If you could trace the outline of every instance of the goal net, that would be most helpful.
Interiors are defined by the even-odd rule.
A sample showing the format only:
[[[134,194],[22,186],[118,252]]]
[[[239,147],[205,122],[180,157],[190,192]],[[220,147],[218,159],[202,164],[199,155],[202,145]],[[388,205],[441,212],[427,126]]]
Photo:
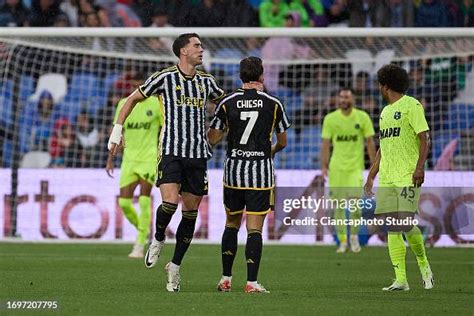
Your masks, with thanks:
[[[319,165],[320,131],[323,116],[336,108],[338,88],[352,87],[355,97],[355,106],[369,112],[377,131],[378,119],[383,104],[376,81],[376,72],[382,65],[393,62],[407,69],[411,79],[409,93],[423,102],[434,142],[427,167],[433,169],[444,162],[439,160],[447,145],[457,140],[450,165],[441,167],[453,170],[474,170],[471,138],[474,116],[474,83],[473,62],[474,38],[467,33],[451,31],[444,36],[438,32],[419,32],[407,34],[405,30],[388,29],[379,34],[365,29],[363,37],[358,30],[282,30],[274,36],[267,30],[240,31],[231,29],[201,32],[206,54],[203,68],[214,75],[227,92],[239,87],[238,63],[242,57],[252,55],[261,56],[265,64],[265,83],[267,90],[282,100],[294,126],[288,132],[289,146],[277,159],[277,167],[285,169],[317,169]],[[1,166],[9,168],[16,160],[29,164],[21,159],[29,152],[43,152],[50,155],[51,160],[47,167],[82,167],[103,168],[107,152],[105,145],[117,101],[132,91],[136,77],[147,77],[154,71],[177,62],[170,49],[173,39],[183,31],[178,29],[164,30],[132,30],[129,36],[121,37],[122,30],[97,30],[64,30],[57,36],[37,36],[39,32],[14,36],[0,36],[1,59],[0,82],[0,120],[2,145]],[[212,167],[221,168],[225,149],[221,144],[210,163]]]
[[[116,181],[111,184],[103,171],[107,156],[107,141],[118,101],[135,89],[136,84],[156,71],[178,62],[170,48],[173,41],[179,34],[194,31],[200,34],[205,50],[203,69],[214,75],[225,91],[229,92],[241,86],[238,72],[240,59],[247,56],[260,56],[264,61],[266,90],[283,101],[293,126],[288,130],[288,147],[276,156],[276,169],[317,170],[320,166],[321,127],[324,116],[337,108],[337,97],[340,87],[352,87],[355,106],[368,112],[378,134],[378,119],[384,104],[378,90],[376,71],[385,64],[396,63],[408,70],[410,78],[409,94],[422,101],[431,131],[432,145],[426,168],[430,170],[474,171],[474,33],[463,29],[194,29],[53,29],[2,29],[0,33],[0,160],[4,213],[0,219],[5,223],[3,236],[12,235],[6,228],[12,217],[31,210],[26,207],[10,212],[23,202],[40,210],[38,226],[43,237],[59,235],[48,228],[48,218],[53,217],[47,206],[56,202],[58,229],[70,238],[93,238],[108,231],[104,223],[114,223],[112,235],[118,238],[127,233],[120,229],[134,230],[125,224],[116,200],[118,189]],[[220,143],[208,165],[210,169],[222,170],[226,144]],[[113,205],[117,217],[103,211],[92,191],[111,198],[107,205]],[[208,238],[209,228],[214,224],[205,216],[200,219],[202,238]],[[61,199],[61,195],[68,196],[71,183],[81,192],[74,197]],[[70,212],[80,203],[94,206],[97,212],[85,206],[82,212]],[[69,219],[77,215],[82,227],[69,227]],[[31,173],[23,172],[28,168],[45,168]],[[61,194],[53,194],[49,190],[53,184]],[[213,113],[213,106],[209,105],[209,119]],[[21,174],[5,172],[19,169]],[[116,168],[120,166],[120,159],[116,159]],[[92,224],[88,226],[88,220],[101,225]]]

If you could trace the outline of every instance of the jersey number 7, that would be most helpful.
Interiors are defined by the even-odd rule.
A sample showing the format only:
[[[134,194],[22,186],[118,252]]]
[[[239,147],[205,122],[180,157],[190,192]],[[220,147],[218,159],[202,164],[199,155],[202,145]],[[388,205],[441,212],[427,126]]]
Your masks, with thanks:
[[[247,112],[241,112],[240,115],[240,119],[244,121],[249,120],[244,131],[240,140],[240,144],[245,145],[247,144],[248,140],[249,137],[254,127],[258,117],[259,113],[258,111],[249,111]]]

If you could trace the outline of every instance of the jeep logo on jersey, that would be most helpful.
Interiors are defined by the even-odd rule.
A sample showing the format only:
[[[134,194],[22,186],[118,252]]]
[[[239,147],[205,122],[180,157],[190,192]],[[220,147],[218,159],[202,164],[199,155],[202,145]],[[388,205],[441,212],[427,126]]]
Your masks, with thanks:
[[[146,113],[146,115],[151,117],[153,114],[154,113],[150,110],[149,109]]]
[[[356,135],[337,135],[336,141],[341,142],[348,142],[352,141],[356,142],[358,140],[358,136]]]
[[[394,118],[395,120],[399,120],[401,117],[401,112],[398,111],[394,113]]]
[[[359,124],[355,124],[355,129],[359,129],[360,127],[360,125]]]
[[[127,123],[126,129],[145,129],[147,130],[151,128],[151,123],[149,122],[143,123],[145,122],[134,122],[136,123],[131,122],[129,123]]]
[[[176,100],[177,105],[182,106],[180,105],[188,106],[203,107],[204,105],[204,99],[193,97],[187,97],[183,95],[182,94],[180,98]]]
[[[232,149],[231,156],[232,158],[241,157],[249,158],[252,157],[264,157],[264,152],[262,151],[246,151],[238,149]]]
[[[380,130],[380,139],[383,139],[389,137],[399,137],[400,135],[401,129],[402,128],[398,127],[391,128],[388,128]]]

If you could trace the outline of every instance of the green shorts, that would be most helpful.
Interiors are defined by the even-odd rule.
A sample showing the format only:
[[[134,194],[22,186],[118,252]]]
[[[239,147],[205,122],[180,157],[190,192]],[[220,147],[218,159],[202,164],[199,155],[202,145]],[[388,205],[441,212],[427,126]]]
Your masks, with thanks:
[[[342,170],[329,170],[329,180],[330,194],[331,198],[336,199],[343,199],[347,198],[354,197],[358,198],[363,196],[363,177],[362,170],[340,171]]]
[[[127,186],[141,179],[146,181],[153,185],[155,181],[156,177],[156,171],[157,166],[156,162],[123,162],[121,166],[120,184],[120,188]]]
[[[380,214],[392,212],[417,212],[421,189],[414,187],[412,183],[394,183],[390,184],[384,183],[379,183],[376,195],[376,207],[375,214]]]

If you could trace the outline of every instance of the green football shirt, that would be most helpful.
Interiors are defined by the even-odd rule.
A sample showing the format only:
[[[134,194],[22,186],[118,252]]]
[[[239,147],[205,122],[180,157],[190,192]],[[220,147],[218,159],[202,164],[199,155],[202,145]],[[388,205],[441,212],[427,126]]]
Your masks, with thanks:
[[[384,107],[380,117],[380,141],[381,159],[379,169],[379,178],[381,183],[387,183],[391,184],[398,183],[406,183],[406,185],[412,183],[412,176],[415,170],[419,155],[420,142],[417,135],[422,132],[429,130],[423,108],[419,101],[412,97],[408,96],[404,96],[394,103]]]
[[[136,104],[134,108],[123,124],[125,145],[126,146],[124,151],[123,162],[156,162],[158,154],[158,146],[159,134],[164,122],[162,103],[157,97],[152,96]],[[116,122],[120,111],[125,103],[126,99],[124,97],[118,104],[114,120]]]
[[[331,140],[333,148],[329,166],[329,170],[339,170],[343,171],[364,170],[364,139],[374,135],[374,130],[373,125],[369,116],[365,111],[353,108],[349,115],[344,115],[340,109],[329,113],[324,119],[322,131],[322,138]]]

